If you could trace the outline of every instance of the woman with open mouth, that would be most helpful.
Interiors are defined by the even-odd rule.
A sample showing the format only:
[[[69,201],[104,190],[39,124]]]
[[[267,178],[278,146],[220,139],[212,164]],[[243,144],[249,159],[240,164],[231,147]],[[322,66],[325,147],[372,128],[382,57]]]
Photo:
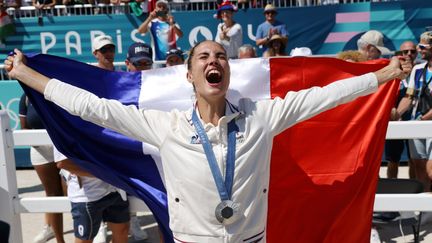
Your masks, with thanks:
[[[169,112],[139,109],[135,106],[126,106],[117,101],[100,98],[87,91],[45,76],[26,66],[23,54],[18,50],[3,63],[11,78],[17,79],[44,95],[46,99],[52,101],[72,114],[104,127],[109,128],[135,139],[157,146],[162,157],[171,228],[175,242],[265,242],[268,201],[268,191],[271,149],[274,137],[293,125],[334,107],[372,93],[377,90],[378,86],[396,78],[404,79],[412,68],[410,61],[393,58],[387,66],[375,72],[334,82],[324,87],[314,87],[296,92],[288,92],[285,97],[254,102],[249,99],[241,99],[238,106],[231,103],[225,98],[230,82],[230,68],[226,52],[221,44],[211,41],[204,41],[194,46],[187,61],[187,80],[191,83],[195,93],[196,100],[193,107],[186,111],[173,110]]]

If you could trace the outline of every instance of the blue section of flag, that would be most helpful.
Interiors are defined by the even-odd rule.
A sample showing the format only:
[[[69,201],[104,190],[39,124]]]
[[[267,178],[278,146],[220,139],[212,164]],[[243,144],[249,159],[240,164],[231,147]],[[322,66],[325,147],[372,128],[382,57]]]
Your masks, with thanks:
[[[153,213],[165,238],[165,242],[173,242],[172,234],[169,228],[169,221],[166,192],[156,165],[152,157],[143,153],[142,143],[110,130],[98,126],[71,115],[51,102],[45,100],[42,95],[22,84],[24,90],[40,115],[53,142],[59,151],[95,176],[143,200]],[[114,72],[103,70],[93,66],[60,57],[40,54],[28,57],[27,61],[29,66],[51,78],[56,78],[62,81],[87,90],[100,97],[118,100],[124,104],[138,106],[138,101],[141,85],[141,73]]]

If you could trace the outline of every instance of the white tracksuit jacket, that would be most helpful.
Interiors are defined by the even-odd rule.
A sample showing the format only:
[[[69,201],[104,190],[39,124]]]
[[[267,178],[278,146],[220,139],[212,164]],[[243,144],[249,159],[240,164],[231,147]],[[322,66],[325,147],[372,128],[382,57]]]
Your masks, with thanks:
[[[203,149],[191,120],[192,109],[185,111],[174,110],[170,112],[138,109],[135,105],[125,106],[115,100],[101,99],[86,91],[69,85],[54,79],[50,80],[45,90],[45,98],[64,108],[69,112],[101,126],[112,129],[132,138],[151,144],[159,148],[162,160],[169,205],[170,227],[177,242],[219,243],[224,242],[265,242],[267,213],[270,159],[274,136],[297,123],[340,104],[349,102],[357,97],[367,95],[377,90],[378,84],[376,77],[373,73],[335,82],[322,88],[316,87],[297,92],[288,92],[284,99],[265,100],[256,102],[246,99],[240,99],[238,107],[227,103],[225,116],[220,119],[217,126],[202,123],[212,145],[220,170],[224,176],[227,148],[227,123],[234,118],[239,129],[237,136],[235,170],[232,194],[232,201],[242,204],[243,217],[232,225],[226,226],[220,224],[215,217],[215,209],[220,200],[218,192]]]

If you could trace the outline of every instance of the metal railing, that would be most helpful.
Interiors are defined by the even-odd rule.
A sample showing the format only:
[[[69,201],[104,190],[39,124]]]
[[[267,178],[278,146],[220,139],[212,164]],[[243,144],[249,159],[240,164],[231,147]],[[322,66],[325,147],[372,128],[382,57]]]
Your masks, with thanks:
[[[12,8],[7,8],[8,13],[16,18],[37,17],[41,15],[56,16],[85,15],[112,14],[130,14],[131,12],[129,4],[121,3],[119,4],[78,4],[69,6],[63,5],[55,5],[55,7],[51,9],[39,10],[32,6],[23,6],[18,9]],[[344,4],[364,2],[380,2],[401,1],[399,0],[239,0],[234,0],[233,3],[238,5],[239,9],[256,8],[264,8],[268,2],[272,2],[275,6],[280,8],[293,7],[298,7],[315,6],[337,4]],[[217,9],[217,0],[170,0],[168,3],[172,12],[179,11],[200,11],[213,10]]]
[[[15,18],[25,18],[30,17],[32,18],[42,16],[60,16],[83,15],[114,14],[112,15],[121,14],[130,14],[130,8],[128,4],[122,3],[117,5],[113,4],[98,4],[94,5],[88,4],[78,4],[69,6],[63,5],[56,5],[52,8],[40,10],[37,9],[33,6],[24,6],[17,9],[13,8],[9,8],[6,10],[10,16],[12,16]]]

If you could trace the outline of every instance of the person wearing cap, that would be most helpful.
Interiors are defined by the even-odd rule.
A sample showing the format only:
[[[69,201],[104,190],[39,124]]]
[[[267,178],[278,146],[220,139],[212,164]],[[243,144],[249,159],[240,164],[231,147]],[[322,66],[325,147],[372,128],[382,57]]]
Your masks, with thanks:
[[[287,38],[278,34],[274,34],[267,43],[266,46],[267,46],[267,50],[263,53],[263,57],[282,56],[286,56],[285,50],[287,41]]]
[[[219,5],[215,18],[223,20],[218,26],[217,29],[217,33],[215,39],[216,42],[221,44],[225,49],[227,53],[229,58],[233,59],[237,58],[237,54],[238,48],[242,45],[243,41],[242,28],[240,24],[235,22],[233,19],[234,12],[237,12],[237,7],[233,5],[230,1],[225,1]]]
[[[166,60],[166,53],[171,49],[176,49],[177,47],[176,42],[177,38],[181,38],[183,35],[183,33],[179,26],[174,19],[174,17],[169,13],[168,4],[165,0],[160,0],[156,3],[156,7],[154,11],[150,12],[148,17],[138,28],[138,32],[144,34],[150,31],[152,38],[154,47],[155,55],[155,60]]]
[[[127,71],[131,72],[135,72],[147,70],[151,69],[153,64],[153,53],[152,48],[148,45],[144,43],[139,42],[135,42],[129,46],[127,56],[125,62],[126,68],[127,66]],[[130,213],[130,223],[129,234],[136,240],[144,240],[148,238],[148,234],[146,230],[141,228],[139,220],[136,213]]]
[[[382,33],[376,30],[370,30],[363,34],[357,42],[358,50],[360,52],[368,59],[366,60],[373,60],[378,59],[383,55],[387,55],[392,54],[390,50],[384,46],[384,37]]]
[[[289,34],[286,28],[286,25],[275,18],[277,14],[277,9],[271,4],[267,4],[264,9],[265,21],[265,22],[259,25],[257,29],[256,36],[256,45],[259,46],[263,46],[263,52],[267,49],[266,45],[269,41],[273,35],[277,34],[281,36],[286,37],[288,41],[288,38]]]
[[[178,65],[184,64],[184,59],[183,52],[179,49],[171,49],[171,50],[167,52],[166,61],[166,67]]]
[[[310,48],[306,47],[297,47],[293,49],[290,52],[290,56],[294,57],[297,56],[304,56],[302,57],[308,56],[312,56],[312,50]]]
[[[397,109],[398,115],[401,116],[407,112],[412,108],[411,117],[412,120],[425,121],[432,120],[432,109],[430,109],[430,105],[421,98],[429,96],[432,89],[432,31],[427,31],[421,34],[419,43],[417,46],[417,50],[422,58],[425,62],[414,66],[409,79],[408,86],[405,97],[401,101]],[[430,191],[432,175],[432,138],[425,138],[421,139],[413,139],[409,140],[409,149],[412,162],[415,169],[415,178],[423,183],[425,191]]]
[[[152,48],[148,45],[144,43],[133,43],[133,44],[129,46],[126,60],[125,61],[126,66],[128,71],[139,71],[148,70],[152,68],[153,60],[153,53]]]
[[[115,45],[111,37],[107,35],[102,35],[95,37],[92,43],[92,51],[94,56],[97,60],[97,62],[96,66],[103,69],[110,70],[114,70]]]

